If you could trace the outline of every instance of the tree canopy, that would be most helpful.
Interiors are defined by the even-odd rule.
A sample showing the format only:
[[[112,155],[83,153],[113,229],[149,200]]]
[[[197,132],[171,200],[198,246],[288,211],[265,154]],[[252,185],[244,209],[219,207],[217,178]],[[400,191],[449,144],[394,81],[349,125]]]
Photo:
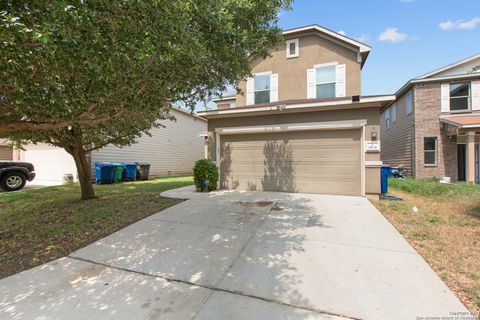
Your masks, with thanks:
[[[0,6],[0,136],[20,144],[29,142],[46,142],[63,148],[73,155],[78,167],[88,151],[111,143],[120,146],[131,144],[139,136],[158,124],[159,120],[171,118],[169,110],[171,104],[181,101],[192,107],[198,101],[217,95],[249,74],[251,59],[267,56],[270,48],[281,40],[281,33],[277,25],[278,11],[289,8],[290,0],[55,0],[4,1]],[[93,197],[91,189],[85,198]]]

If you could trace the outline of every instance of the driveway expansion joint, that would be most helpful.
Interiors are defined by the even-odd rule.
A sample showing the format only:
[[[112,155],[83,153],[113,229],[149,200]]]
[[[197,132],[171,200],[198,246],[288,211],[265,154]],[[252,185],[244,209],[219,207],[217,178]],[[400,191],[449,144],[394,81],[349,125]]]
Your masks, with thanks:
[[[159,218],[152,217],[152,220],[156,221],[182,225],[193,226],[202,227],[210,229],[215,229],[226,230],[236,232],[241,232],[248,233],[252,231],[247,230],[243,230],[225,227],[222,226],[222,227],[206,225],[195,223],[190,223],[182,221],[178,221]]]
[[[301,307],[291,304],[265,298],[253,295],[246,294],[235,290],[222,289],[209,285],[196,284],[185,280],[168,278],[164,276],[159,275],[155,275],[144,272],[129,269],[110,265],[106,263],[102,263],[98,262],[88,259],[78,257],[70,256],[69,254],[68,258],[110,268],[125,272],[127,272],[149,277],[162,279],[168,282],[179,283],[202,288],[207,289],[212,291],[206,298],[202,304],[190,320],[193,320],[198,313],[210,298],[214,292],[222,292],[232,294],[276,304],[294,308],[326,315],[338,317],[347,320],[363,320],[363,319],[346,315],[336,313],[328,311],[312,308]]]

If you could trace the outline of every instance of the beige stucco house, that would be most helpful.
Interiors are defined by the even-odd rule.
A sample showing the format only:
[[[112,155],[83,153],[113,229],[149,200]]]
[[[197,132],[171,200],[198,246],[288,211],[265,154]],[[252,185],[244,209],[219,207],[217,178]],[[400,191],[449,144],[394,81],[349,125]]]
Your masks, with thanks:
[[[271,56],[263,60],[252,61],[252,77],[238,83],[242,93],[216,100],[217,109],[198,113],[208,119],[208,157],[218,163],[220,170],[220,188],[351,195],[378,195],[380,191],[380,109],[393,100],[394,96],[361,96],[361,72],[370,51],[369,46],[317,25],[283,31],[284,41],[271,50]]]
[[[418,177],[434,177],[439,178],[448,177],[453,181],[480,182],[479,148],[480,138],[480,54],[478,54],[408,81],[396,94],[396,100],[382,109],[381,118],[382,151],[381,158],[386,164],[403,167],[408,174]]]

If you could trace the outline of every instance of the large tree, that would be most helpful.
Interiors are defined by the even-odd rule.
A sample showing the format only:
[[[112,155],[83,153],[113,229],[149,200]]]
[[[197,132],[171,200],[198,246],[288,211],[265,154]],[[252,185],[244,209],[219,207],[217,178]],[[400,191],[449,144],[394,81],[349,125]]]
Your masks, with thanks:
[[[290,0],[33,0],[3,2],[0,6],[0,137],[5,137],[17,144],[44,142],[63,148],[73,156],[77,166],[83,200],[96,196],[90,181],[90,169],[86,156],[89,151],[111,144],[119,146],[129,145],[163,119],[171,118],[169,111],[170,105],[180,101],[190,106],[199,100],[207,100],[248,75],[250,71],[249,62],[253,59],[266,56],[269,49],[281,39],[281,33],[277,25],[277,17],[280,10],[289,8]]]

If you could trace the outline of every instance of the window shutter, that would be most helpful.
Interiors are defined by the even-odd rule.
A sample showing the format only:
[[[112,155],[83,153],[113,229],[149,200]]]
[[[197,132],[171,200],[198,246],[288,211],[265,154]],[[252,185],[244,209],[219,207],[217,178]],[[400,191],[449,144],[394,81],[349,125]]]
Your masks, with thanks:
[[[449,112],[450,110],[450,86],[447,82],[447,84],[442,84],[441,87],[441,112]]]
[[[335,90],[336,94],[336,97],[345,97],[346,95],[346,66],[345,64],[341,64],[336,66],[336,86]]]
[[[278,101],[278,74],[271,74],[270,77],[270,102],[274,102]]]
[[[472,110],[480,110],[480,81],[474,81],[471,83],[472,99]]]
[[[308,99],[312,98],[316,98],[316,69],[314,68],[310,69],[307,69],[307,97]]]
[[[246,105],[253,105],[254,103],[254,78],[247,78],[246,85]]]

